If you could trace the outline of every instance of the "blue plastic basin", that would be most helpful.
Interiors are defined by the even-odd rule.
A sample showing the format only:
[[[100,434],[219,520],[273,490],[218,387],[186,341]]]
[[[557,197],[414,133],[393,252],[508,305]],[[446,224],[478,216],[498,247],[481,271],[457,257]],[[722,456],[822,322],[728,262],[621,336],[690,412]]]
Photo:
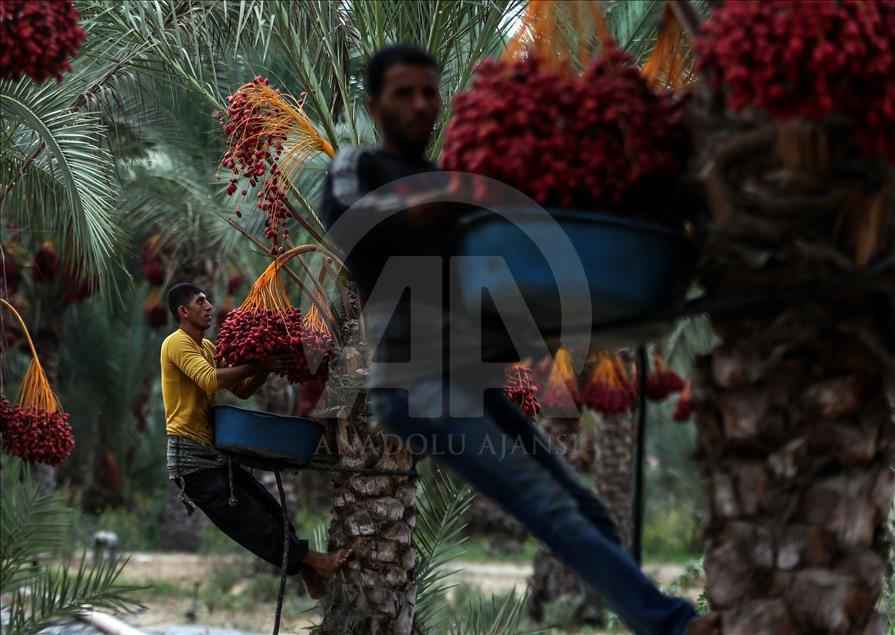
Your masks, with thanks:
[[[509,325],[519,318],[508,309],[520,293],[539,332],[528,331],[529,338],[540,337],[550,342],[560,335],[576,335],[590,340],[591,345],[629,345],[658,338],[669,324],[648,324],[650,316],[664,315],[683,305],[698,251],[685,233],[659,225],[590,211],[513,210],[509,218],[490,212],[474,212],[459,220],[453,244],[453,255],[481,257],[476,259],[457,258],[454,262],[454,299],[472,315],[480,308],[486,333],[490,327],[504,333],[502,325]],[[561,305],[557,279],[564,280],[568,290]],[[519,321],[516,328],[525,329],[524,321]],[[508,283],[506,268],[512,275]],[[638,325],[625,326],[627,320]],[[567,317],[564,331],[562,317]]]
[[[311,419],[248,410],[232,406],[218,406],[211,409],[214,428],[215,446],[220,450],[246,456],[281,461],[300,465],[309,463],[314,455],[324,430],[323,425]]]

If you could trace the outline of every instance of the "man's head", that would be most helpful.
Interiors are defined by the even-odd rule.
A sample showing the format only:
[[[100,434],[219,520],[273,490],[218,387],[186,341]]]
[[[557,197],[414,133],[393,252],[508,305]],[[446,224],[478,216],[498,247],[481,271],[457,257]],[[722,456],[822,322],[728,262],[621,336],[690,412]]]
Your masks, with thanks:
[[[196,285],[189,283],[180,283],[170,288],[167,295],[167,304],[169,309],[174,317],[175,323],[182,325],[186,324],[203,331],[211,326],[212,316],[212,305],[203,291]]]
[[[438,91],[439,67],[435,59],[421,47],[405,44],[398,44],[378,50],[368,62],[366,77],[367,106],[386,147],[392,147],[403,153],[422,155],[428,143],[441,108],[441,99]]]

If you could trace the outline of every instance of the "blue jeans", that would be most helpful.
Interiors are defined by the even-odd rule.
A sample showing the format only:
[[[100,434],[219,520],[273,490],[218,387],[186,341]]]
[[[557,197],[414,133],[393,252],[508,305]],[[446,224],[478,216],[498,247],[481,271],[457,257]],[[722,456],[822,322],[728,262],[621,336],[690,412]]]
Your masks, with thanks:
[[[501,390],[485,391],[484,416],[475,418],[411,418],[408,413],[408,392],[403,389],[370,389],[370,403],[373,413],[387,431],[401,438],[415,451],[424,452],[456,473],[518,520],[570,569],[604,598],[608,606],[636,633],[642,635],[669,635],[686,633],[688,623],[698,615],[686,600],[663,595],[642,572],[621,544],[614,524],[605,506],[571,471],[563,460],[550,451],[547,441],[533,423],[506,398]],[[453,398],[464,388],[449,384],[445,391]]]

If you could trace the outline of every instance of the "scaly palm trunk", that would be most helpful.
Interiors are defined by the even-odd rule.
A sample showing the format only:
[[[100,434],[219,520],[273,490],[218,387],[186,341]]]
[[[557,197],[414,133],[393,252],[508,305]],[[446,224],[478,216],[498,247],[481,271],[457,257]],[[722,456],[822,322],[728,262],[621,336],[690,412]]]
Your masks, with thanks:
[[[475,496],[462,520],[466,523],[465,535],[472,537],[479,537],[488,540],[489,548],[497,552],[510,553],[521,553],[523,543],[528,535],[527,531],[524,526],[486,497]]]
[[[411,535],[416,523],[416,477],[375,474],[339,474],[333,479],[334,493],[332,515],[329,533],[329,549],[345,547],[361,537],[367,537],[330,586],[330,592],[323,604],[324,618],[318,632],[324,635],[409,635],[413,628],[416,588],[413,576],[416,555],[411,543]],[[338,404],[328,439],[338,447],[340,466],[354,470],[412,470],[416,459],[383,434],[370,428],[370,418],[364,396],[363,348],[358,337],[356,321],[345,324],[347,351],[337,358],[347,363],[331,373],[327,393],[330,403]]]
[[[886,566],[885,514],[892,502],[895,429],[890,383],[895,372],[895,287],[892,276],[872,275],[842,279],[877,254],[891,254],[895,184],[890,170],[855,154],[847,131],[781,125],[697,111],[706,138],[701,140],[703,173],[714,216],[698,273],[710,299],[728,299],[750,294],[778,295],[762,307],[712,317],[723,344],[697,362],[696,381],[700,403],[697,411],[698,459],[710,489],[710,520],[705,564],[709,598],[723,614],[726,635],[787,635],[799,633],[884,634],[885,618],[874,613]],[[814,284],[820,292],[796,299],[799,284]]]
[[[617,525],[623,544],[629,549],[631,542],[631,501],[633,477],[633,462],[634,430],[632,417],[627,414],[609,420],[594,414],[593,426],[581,419],[545,419],[542,430],[548,439],[556,442],[554,446],[557,450],[565,450],[563,457],[586,481],[593,482],[597,496],[606,504]],[[599,596],[583,584],[578,577],[542,548],[535,557],[528,608],[531,617],[540,622],[547,616],[549,605],[561,599],[572,604],[564,607],[562,618],[570,624],[602,625],[604,621],[602,601]]]

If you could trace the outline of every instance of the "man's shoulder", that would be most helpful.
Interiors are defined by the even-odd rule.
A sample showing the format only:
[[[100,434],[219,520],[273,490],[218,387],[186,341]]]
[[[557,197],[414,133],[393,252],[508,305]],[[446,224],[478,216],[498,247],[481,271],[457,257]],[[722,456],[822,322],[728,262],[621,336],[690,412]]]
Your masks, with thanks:
[[[166,337],[163,341],[161,347],[163,356],[167,352],[184,349],[182,348],[189,346],[192,341],[189,335],[182,330],[178,328]]]
[[[329,171],[330,178],[334,179],[347,177],[351,178],[355,178],[362,166],[368,165],[371,160],[375,159],[376,150],[368,147],[352,146],[348,146],[340,149],[335,155],[331,164]]]
[[[180,334],[184,333],[179,329],[177,329],[171,333],[163,340],[162,345],[163,350],[171,346],[175,342],[179,341],[181,339]]]
[[[324,222],[328,228],[339,218],[344,211],[360,198],[369,187],[369,173],[372,162],[370,148],[354,147],[346,147],[339,150],[335,156],[328,171],[324,190],[323,203]]]

